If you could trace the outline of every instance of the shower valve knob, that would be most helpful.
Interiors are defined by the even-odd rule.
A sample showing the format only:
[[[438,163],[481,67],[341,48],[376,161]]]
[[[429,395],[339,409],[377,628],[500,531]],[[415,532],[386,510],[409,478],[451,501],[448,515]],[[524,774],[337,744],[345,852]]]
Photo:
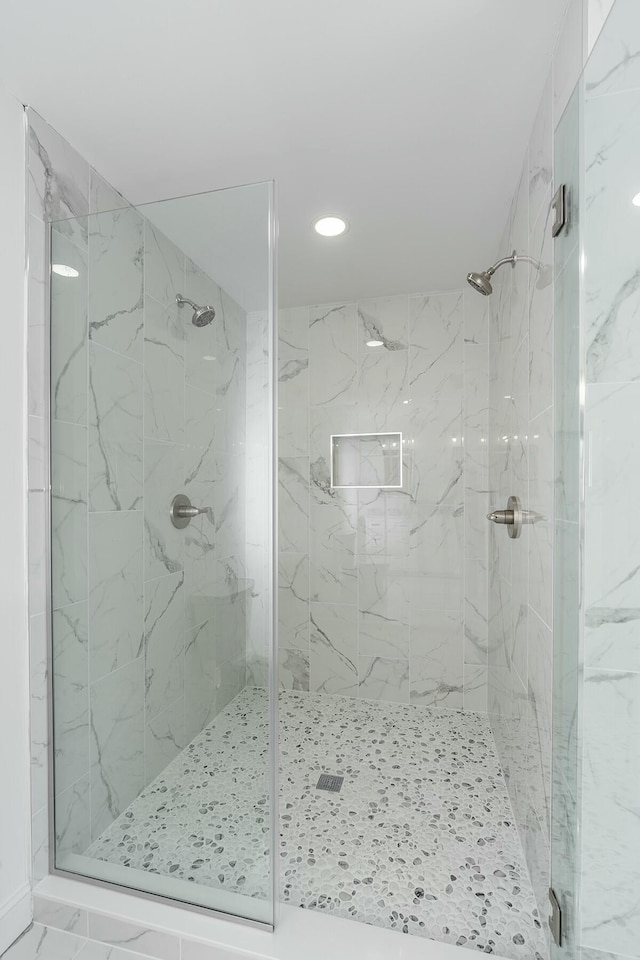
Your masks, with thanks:
[[[192,505],[188,497],[183,494],[177,494],[171,502],[170,511],[170,518],[172,523],[176,528],[181,529],[185,528],[193,518],[208,512],[210,508],[206,507],[196,507]]]
[[[509,537],[513,539],[520,537],[523,523],[523,512],[520,500],[515,496],[509,496],[506,510],[496,510],[487,514],[487,518],[494,523],[506,525]]]

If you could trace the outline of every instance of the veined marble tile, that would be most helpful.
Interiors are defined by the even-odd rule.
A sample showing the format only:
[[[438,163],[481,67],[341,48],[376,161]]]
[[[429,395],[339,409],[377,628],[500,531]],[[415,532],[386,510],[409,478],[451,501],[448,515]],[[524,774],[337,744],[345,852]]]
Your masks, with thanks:
[[[554,405],[556,430],[555,453],[555,469],[556,481],[555,508],[558,519],[577,522],[580,491],[579,479],[581,434],[580,387],[580,367],[579,250],[576,246],[563,271],[556,280],[554,363],[556,372],[555,380],[556,390]]]
[[[488,622],[488,634],[489,638],[488,657],[489,666],[502,668],[511,669],[512,635],[512,612],[510,583],[500,576],[494,567],[490,566],[488,604],[489,613]]]
[[[143,280],[144,240],[143,219],[132,207],[92,215],[89,219],[89,239],[88,243],[90,274],[88,309],[90,339],[126,356],[142,361],[143,344],[144,296]]]
[[[286,649],[296,648],[308,652],[309,640],[309,560],[308,555],[282,552],[279,556],[279,592],[278,607],[279,629],[279,644]]]
[[[636,90],[640,88],[640,69],[638,65],[638,55],[640,51],[637,29],[637,9],[632,0],[618,0],[615,4],[610,0],[590,0],[589,9],[589,28],[590,50],[597,36],[597,40],[585,69],[585,90],[588,99],[629,90]],[[598,36],[597,30],[604,24],[602,31]]]
[[[488,486],[489,414],[489,387],[488,348],[486,344],[464,343],[464,398],[463,421],[464,453],[464,487],[476,490],[486,490]]]
[[[629,421],[629,411],[635,411],[640,400],[640,383],[587,385],[585,414],[586,454],[589,468],[585,510],[585,522],[590,544],[585,556],[585,602],[587,610],[593,607],[623,610],[639,606],[640,574],[637,561],[637,527],[635,523],[611,524],[611,505],[633,502],[635,495],[634,481],[640,461],[640,442]]]
[[[33,911],[34,923],[40,923],[46,926],[83,936],[87,936],[87,913],[83,909],[39,896],[34,896]]]
[[[585,188],[588,213],[584,226],[584,254],[589,265],[586,275],[585,335],[587,342],[587,382],[633,381],[639,378],[636,359],[640,351],[640,337],[635,320],[640,296],[640,283],[633,251],[638,229],[637,208],[630,202],[637,192],[637,171],[633,158],[640,144],[640,97],[636,91],[587,101],[585,105],[585,155],[586,172]],[[616,255],[612,256],[609,238],[616,235]]]
[[[27,343],[28,415],[43,418],[45,405],[45,330],[44,324],[36,325],[31,323],[27,329]],[[50,351],[53,354],[53,343]],[[51,360],[53,364],[53,355]]]
[[[200,732],[218,711],[216,694],[220,683],[219,669],[215,661],[215,629],[213,621],[209,620],[187,631],[185,639],[185,664],[184,669],[185,707],[185,738],[188,743]]]
[[[48,805],[44,805],[41,809],[33,813],[31,823],[31,865],[35,884],[49,874],[49,838]]]
[[[177,936],[165,932],[144,927],[138,924],[130,923],[109,915],[91,912],[89,916],[89,935],[92,939],[106,943],[118,948],[122,948],[162,960],[179,960],[180,952],[180,943]]]
[[[278,446],[280,457],[294,458],[309,455],[309,403],[308,368],[304,367],[294,378],[278,382]]]
[[[53,642],[53,707],[55,738],[55,793],[59,794],[90,771],[89,746],[88,610],[86,601],[54,611],[52,620]]]
[[[188,529],[177,529],[172,525],[169,514],[170,505],[174,497],[183,490],[184,462],[184,446],[177,444],[144,440],[145,475],[144,490],[144,563],[145,579],[152,579],[171,573],[175,573],[183,568],[186,533]]]
[[[66,235],[78,242],[86,241],[86,216],[89,211],[89,164],[51,127],[33,110],[33,109],[28,107],[29,141],[28,166],[29,174],[29,213],[45,222],[66,221],[60,227]]]
[[[33,813],[46,807],[48,795],[48,702],[47,679],[47,643],[45,613],[30,617],[29,632],[29,681],[30,703],[30,736],[31,808]]]
[[[520,261],[514,269],[507,267],[502,270],[511,272],[510,294],[508,302],[510,333],[515,349],[529,332],[529,285],[533,266],[525,261]],[[509,253],[514,249],[521,255],[530,255],[529,218],[528,200],[529,184],[527,157],[525,157],[517,191],[513,199],[509,239],[507,249]]]
[[[339,694],[343,696],[357,696],[358,676],[357,653],[357,607],[353,604],[312,603],[310,613],[310,690],[330,694]]]
[[[488,667],[473,663],[465,663],[463,667],[463,706],[465,711],[486,713],[488,704]]]
[[[358,693],[361,698],[366,699],[390,701],[404,703],[409,703],[410,674],[408,660],[398,660],[360,655],[358,659],[359,678],[358,685]]]
[[[531,761],[528,789],[529,801],[543,825],[546,837],[550,835],[551,810],[552,723],[553,667],[553,633],[533,612],[529,618],[528,691],[530,706],[530,725]]]
[[[458,709],[463,708],[463,641],[462,620],[459,613],[412,609],[411,645],[410,649],[411,671],[411,682],[410,699],[412,703]]]
[[[356,390],[357,394],[358,410],[359,432],[397,431],[400,425],[400,410],[404,415],[403,402],[411,396],[408,383],[409,365],[409,349],[393,350],[382,347],[365,347],[363,349],[369,352],[359,358],[359,366]]]
[[[91,214],[110,212],[127,209],[131,206],[125,198],[112,186],[92,167],[90,169],[90,181],[89,202]]]
[[[56,797],[54,813],[55,825],[55,866],[64,868],[68,863],[67,858],[69,854],[84,854],[90,842],[91,776],[88,772],[87,774]]]
[[[361,557],[358,570],[359,624],[359,653],[371,658],[398,659],[408,660],[409,655],[409,634],[410,610],[405,561],[388,558],[378,558],[366,561]]]
[[[191,296],[186,292],[185,277],[185,256],[162,232],[145,219],[144,224],[144,237],[145,257],[144,262],[145,278],[145,293],[161,305],[176,311],[179,309],[176,302],[176,295]]]
[[[551,236],[551,189],[543,199],[539,216],[532,231],[531,242],[531,255],[542,264],[541,268],[532,270],[529,293],[529,417],[533,419],[553,403],[554,290],[553,279],[553,240]]]
[[[111,512],[89,515],[89,665],[92,682],[141,656],[143,643],[142,516],[140,512]]]
[[[632,956],[637,949],[640,921],[637,898],[640,875],[637,853],[640,843],[640,825],[637,814],[637,787],[640,770],[637,747],[640,730],[640,674],[605,670],[586,670],[583,707],[584,723],[584,770],[582,792],[582,941],[594,948]]]
[[[184,684],[184,629],[185,625],[184,606],[184,574],[180,572],[145,582],[145,718],[147,723],[152,720],[168,705],[182,697]]]
[[[487,344],[489,340],[489,305],[485,299],[470,289],[465,289],[463,295],[464,329],[464,339],[466,343],[481,344]]]
[[[528,526],[529,566],[529,602],[546,624],[552,625],[553,561],[554,464],[554,427],[553,408],[549,408],[530,422],[528,443],[530,471],[529,480],[529,499],[528,508],[542,519]]]
[[[416,603],[416,609],[462,609],[463,561],[462,543],[464,520],[462,507],[440,507],[417,500],[413,505],[410,534],[410,553],[407,570],[411,579],[410,593],[412,606]]]
[[[181,317],[147,296],[144,307],[144,434],[147,439],[180,442],[184,440],[184,384],[185,380],[184,345],[184,327]]]
[[[52,498],[51,504],[52,602],[54,609],[77,601],[86,600],[88,591],[87,578],[87,427],[53,420],[51,426],[51,476]]]
[[[309,461],[305,458],[279,458],[279,499],[278,503],[279,525],[279,547],[282,552],[308,553],[309,547]]]
[[[412,401],[411,428],[411,452],[412,466],[411,487],[412,497],[435,504],[461,504],[463,500],[463,461],[464,455],[462,409],[462,366],[449,385],[446,394],[434,397],[432,402],[422,399]]]
[[[144,740],[145,784],[149,784],[186,745],[185,726],[185,705],[184,696],[172,703],[151,721],[145,724]]]
[[[550,73],[544,88],[529,142],[528,159],[529,218],[531,223],[535,222],[541,209],[543,209],[553,180],[553,100],[552,77]]]
[[[358,322],[356,305],[352,303],[344,305],[310,307],[309,349],[310,397],[311,405],[344,404],[355,400],[357,379],[357,360]]]
[[[7,960],[73,960],[77,955],[85,940],[84,936],[46,926],[36,921],[6,953]]]
[[[365,347],[368,340],[382,340],[383,344],[382,348],[386,353],[402,352],[408,348],[409,338],[408,324],[409,318],[408,298],[405,294],[396,296],[359,300],[357,304],[359,331],[359,341],[362,359],[369,356],[369,348]]]
[[[197,482],[210,483],[216,474],[215,457],[220,441],[220,420],[216,415],[218,402],[214,396],[187,385],[184,392],[185,400],[185,492],[189,493],[189,486]]]
[[[308,645],[306,650],[298,649],[290,649],[281,645],[279,649],[279,690],[308,691],[310,683],[310,658]]]
[[[464,609],[464,662],[468,664],[487,665],[488,659],[488,575],[486,559],[480,558],[476,559],[465,557]]]
[[[331,435],[352,434],[360,432],[358,409],[355,403],[345,404],[337,403],[324,406],[311,406],[309,413],[309,452],[312,465],[316,464],[316,483],[321,483],[323,487],[328,488],[330,479]]]
[[[316,500],[317,487],[312,483],[309,532],[310,538],[309,558],[310,562],[310,596],[312,600],[327,603],[355,603],[357,590],[357,555],[356,551],[357,519],[357,493],[353,491],[334,491],[329,502]],[[312,481],[314,476],[312,467]]]
[[[280,310],[278,316],[278,359],[279,371],[278,394],[278,433],[279,455],[283,457],[307,456],[309,452],[309,307]]]
[[[440,395],[460,387],[461,383],[463,328],[462,294],[444,294],[431,296],[413,297],[409,299],[410,380],[409,393],[414,402],[418,397],[436,401]]]
[[[29,611],[30,617],[44,612],[46,608],[46,592],[47,586],[46,561],[44,547],[46,532],[46,503],[44,490],[39,491],[29,491],[28,496],[28,567],[29,589]]]
[[[409,555],[409,542],[411,503],[408,495],[403,491],[373,489],[358,491],[358,550],[361,557],[382,557],[405,558]]]
[[[140,509],[142,493],[142,402],[143,366],[137,362],[119,355],[96,344],[90,344],[89,388],[90,394],[89,427],[89,510],[114,511]]]
[[[128,805],[138,795],[144,784],[144,659],[140,657],[91,685],[91,759],[92,763],[91,782],[91,840],[95,839]]]
[[[309,447],[309,307],[287,309],[279,311],[278,352],[279,374],[278,393],[278,414],[279,456],[284,457],[308,456]]]
[[[53,225],[51,233],[51,262],[64,264],[73,268],[79,273],[77,277],[68,277],[52,272],[50,281],[51,341],[51,412],[53,417],[73,423],[87,423],[87,320],[89,283],[87,245],[78,246],[62,233],[58,225]],[[44,378],[44,366],[39,375]]]

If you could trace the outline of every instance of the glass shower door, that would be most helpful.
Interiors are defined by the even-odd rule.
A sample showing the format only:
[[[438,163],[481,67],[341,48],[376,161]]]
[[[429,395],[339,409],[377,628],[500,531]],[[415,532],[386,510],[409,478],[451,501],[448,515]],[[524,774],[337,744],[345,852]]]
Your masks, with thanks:
[[[118,885],[266,923],[273,923],[274,746],[272,672],[272,487],[273,201],[271,184],[257,184],[132,208],[102,182],[93,190],[91,215],[51,225],[51,614],[53,870]]]

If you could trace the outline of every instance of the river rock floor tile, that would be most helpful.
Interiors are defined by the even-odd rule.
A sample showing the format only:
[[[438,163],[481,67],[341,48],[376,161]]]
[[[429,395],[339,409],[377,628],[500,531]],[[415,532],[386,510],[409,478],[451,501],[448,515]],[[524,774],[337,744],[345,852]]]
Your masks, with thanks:
[[[278,841],[280,896],[283,902],[519,960],[545,958],[548,952],[492,734],[484,715],[288,691],[280,694],[280,831]],[[269,805],[268,800],[268,706],[265,691],[247,687],[165,769],[87,850],[87,856],[261,898],[268,896]],[[321,772],[345,778],[339,794],[315,788]]]

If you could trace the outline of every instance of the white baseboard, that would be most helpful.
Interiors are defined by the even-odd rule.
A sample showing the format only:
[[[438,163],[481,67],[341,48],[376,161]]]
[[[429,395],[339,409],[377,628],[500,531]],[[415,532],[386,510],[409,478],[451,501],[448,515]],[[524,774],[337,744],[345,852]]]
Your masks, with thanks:
[[[31,888],[26,882],[15,894],[0,906],[0,956],[11,945],[30,924],[32,920],[32,903]]]

